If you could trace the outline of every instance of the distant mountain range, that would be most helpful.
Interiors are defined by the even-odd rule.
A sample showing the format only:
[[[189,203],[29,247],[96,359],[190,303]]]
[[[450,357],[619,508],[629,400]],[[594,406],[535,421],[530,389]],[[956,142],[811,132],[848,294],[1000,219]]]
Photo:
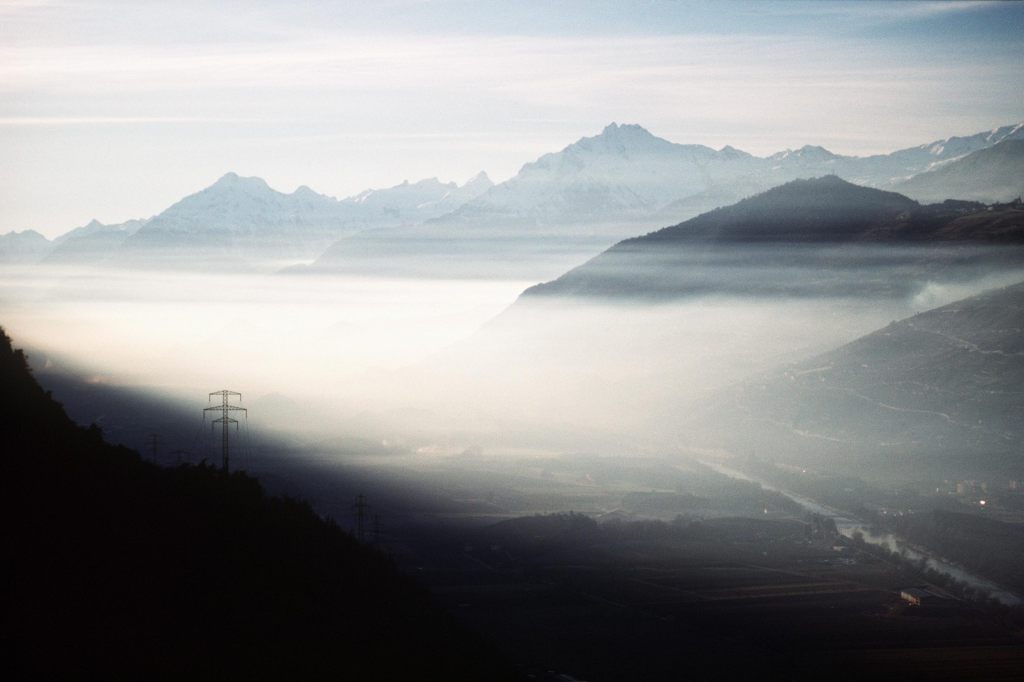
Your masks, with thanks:
[[[192,268],[207,263],[245,265],[250,262],[311,260],[341,237],[363,230],[421,222],[449,211],[481,193],[494,184],[482,172],[463,185],[443,183],[434,178],[380,190],[369,190],[341,201],[319,194],[304,185],[289,195],[272,189],[262,179],[227,173],[214,184],[178,202],[154,217],[107,226],[94,220],[49,242],[36,233],[14,233],[0,237],[0,262],[36,262],[83,265],[115,262],[119,265],[153,265]]]
[[[1021,391],[1024,381],[1024,289],[1023,283],[987,292],[895,322],[830,352],[769,372],[723,391],[690,416],[683,428],[740,453],[819,463],[830,458],[838,466],[862,466],[865,460],[882,467],[943,466],[950,474],[998,470],[1024,476],[1024,464],[1019,457],[1024,439],[1024,402]]]
[[[973,181],[990,162],[1003,170],[1007,166],[994,155],[959,164],[968,154],[1024,139],[1024,125],[1007,126],[968,137],[956,137],[883,155],[864,157],[841,156],[811,145],[760,158],[728,146],[715,150],[705,146],[676,144],[657,137],[638,125],[611,124],[597,136],[585,138],[524,166],[515,177],[493,187],[451,213],[418,225],[395,230],[367,231],[337,242],[313,264],[314,269],[378,271],[382,268],[422,269],[425,257],[436,270],[440,261],[446,270],[474,265],[474,259],[488,264],[493,269],[516,268],[515,264],[550,259],[538,270],[548,276],[621,240],[648,229],[675,223],[795,179],[834,175],[865,186],[889,189],[917,175],[955,164],[945,174],[949,187],[957,177],[961,187],[973,187],[971,197],[991,201],[1007,201],[1017,197],[1024,184],[1024,175],[1010,173],[1000,185]]]
[[[483,173],[461,186],[431,179],[380,190],[369,190],[340,201],[303,187],[290,194],[278,193],[258,178],[243,178],[231,173],[152,218],[115,225],[88,224],[46,244],[30,237],[5,235],[0,242],[0,260],[7,262],[93,263],[148,264],[194,267],[203,262],[244,264],[264,260],[313,263],[319,270],[397,268],[448,271],[461,260],[506,261],[515,264],[556,254],[556,269],[543,268],[551,276],[582,255],[593,254],[623,238],[697,215],[795,179],[833,174],[857,184],[900,191],[914,199],[933,201],[952,198],[994,202],[1014,200],[1022,191],[1021,163],[1024,123],[966,137],[954,137],[882,155],[863,157],[842,156],[813,145],[760,158],[729,146],[716,150],[705,146],[676,144],[655,136],[640,126],[612,124],[595,136],[585,138],[523,166],[513,178],[496,185]]]
[[[682,210],[674,222],[794,179],[834,174],[857,184],[889,189],[917,174],[932,171],[969,154],[1011,140],[1024,140],[1024,123],[964,138],[956,137],[884,155],[864,157],[840,156],[816,145],[785,151],[761,158],[727,146],[717,151],[706,146],[675,144],[655,136],[640,126],[612,124],[598,136],[582,139],[559,152],[542,156],[537,161],[525,165],[515,177],[498,185],[434,223],[476,226],[527,226],[543,231],[564,225],[662,221],[673,204]],[[982,200],[1011,201],[1024,189],[1024,178],[1018,174],[1010,189],[997,186]],[[960,166],[947,173],[950,177],[978,171],[988,157],[976,161],[977,167]],[[965,198],[948,194],[938,199]]]

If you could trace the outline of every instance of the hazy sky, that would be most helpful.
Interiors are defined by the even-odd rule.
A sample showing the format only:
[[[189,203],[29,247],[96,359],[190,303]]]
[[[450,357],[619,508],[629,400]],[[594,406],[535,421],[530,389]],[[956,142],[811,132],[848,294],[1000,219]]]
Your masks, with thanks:
[[[36,0],[0,0],[0,232],[33,228],[53,237],[94,217],[106,223],[152,215],[230,170],[263,177],[274,187],[289,192],[302,183],[336,197],[428,176],[463,181],[481,169],[502,181],[524,163],[602,129],[610,121],[638,123],[672,141],[735,146],[760,155],[809,143],[852,155],[880,152],[1024,120],[1024,3],[861,3],[513,2],[392,0],[368,2],[75,2]]]

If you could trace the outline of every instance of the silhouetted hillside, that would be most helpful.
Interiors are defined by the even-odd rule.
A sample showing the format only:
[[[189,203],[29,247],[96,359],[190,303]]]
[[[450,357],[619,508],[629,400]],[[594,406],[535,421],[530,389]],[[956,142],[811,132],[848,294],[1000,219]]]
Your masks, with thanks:
[[[256,480],[242,473],[224,474],[206,465],[163,469],[141,460],[135,452],[105,444],[98,428],[78,428],[32,377],[24,356],[0,330],[0,485],[5,553],[0,633],[4,677],[43,679],[62,678],[379,679],[501,679],[505,673],[491,662],[489,652],[433,605],[424,589],[400,574],[386,556],[361,545],[330,522],[317,517],[304,502],[267,497]]]
[[[1022,259],[1019,247],[1024,241],[1024,212],[1018,203],[990,208],[974,202],[952,201],[926,206],[895,193],[855,185],[833,176],[807,180],[796,180],[724,208],[717,209],[677,225],[619,243],[588,262],[553,281],[530,288],[525,295],[621,296],[659,298],[705,293],[820,296],[907,295],[928,280],[969,276],[969,270],[1019,267]]]
[[[627,240],[617,247],[634,244],[696,239],[720,242],[836,242],[866,237],[885,228],[905,238],[916,236],[913,228],[926,227],[918,224],[932,217],[930,213],[920,215],[914,212],[921,206],[903,195],[851,184],[834,175],[808,180],[795,180],[724,208],[709,212],[685,222],[638,238]]]

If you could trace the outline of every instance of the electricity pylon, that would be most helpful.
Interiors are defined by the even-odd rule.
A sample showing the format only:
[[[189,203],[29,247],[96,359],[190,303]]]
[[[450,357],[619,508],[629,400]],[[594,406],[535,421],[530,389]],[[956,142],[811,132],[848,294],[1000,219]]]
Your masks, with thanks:
[[[237,396],[241,401],[241,393],[226,390],[209,393],[209,400],[215,395],[221,396],[222,405],[204,408],[203,413],[204,420],[208,411],[221,412],[221,417],[212,421],[211,428],[220,422],[222,426],[222,469],[226,474],[229,470],[229,425],[234,423],[238,432],[238,421],[228,416],[232,412],[239,411],[247,413],[246,408],[230,405],[229,396]]]

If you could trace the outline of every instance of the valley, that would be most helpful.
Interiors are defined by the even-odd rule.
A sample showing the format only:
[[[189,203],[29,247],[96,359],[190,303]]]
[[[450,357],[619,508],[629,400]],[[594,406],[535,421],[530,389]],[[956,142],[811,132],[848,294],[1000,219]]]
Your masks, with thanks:
[[[923,674],[930,679],[1012,676],[1024,667],[1021,605],[1024,514],[1020,379],[1024,361],[1024,215],[1013,179],[975,191],[966,180],[1012,174],[1022,131],[1019,124],[871,157],[846,157],[812,146],[768,156],[668,142],[635,125],[615,125],[525,165],[515,177],[495,184],[483,173],[460,185],[432,179],[335,199],[303,186],[289,194],[234,172],[150,218],[109,225],[94,221],[52,240],[14,232],[0,240],[0,322],[27,352],[34,378],[90,436],[139,452],[161,471],[212,478],[229,442],[232,462],[271,496],[308,500],[311,510],[424,586],[462,629],[485,640],[481,665],[510,665],[519,679],[668,680],[684,669],[711,679],[735,679],[767,671],[767,679],[815,678],[823,668],[836,680]],[[209,394],[234,390],[247,415],[221,433],[205,417]],[[943,199],[920,203],[930,190]]]

